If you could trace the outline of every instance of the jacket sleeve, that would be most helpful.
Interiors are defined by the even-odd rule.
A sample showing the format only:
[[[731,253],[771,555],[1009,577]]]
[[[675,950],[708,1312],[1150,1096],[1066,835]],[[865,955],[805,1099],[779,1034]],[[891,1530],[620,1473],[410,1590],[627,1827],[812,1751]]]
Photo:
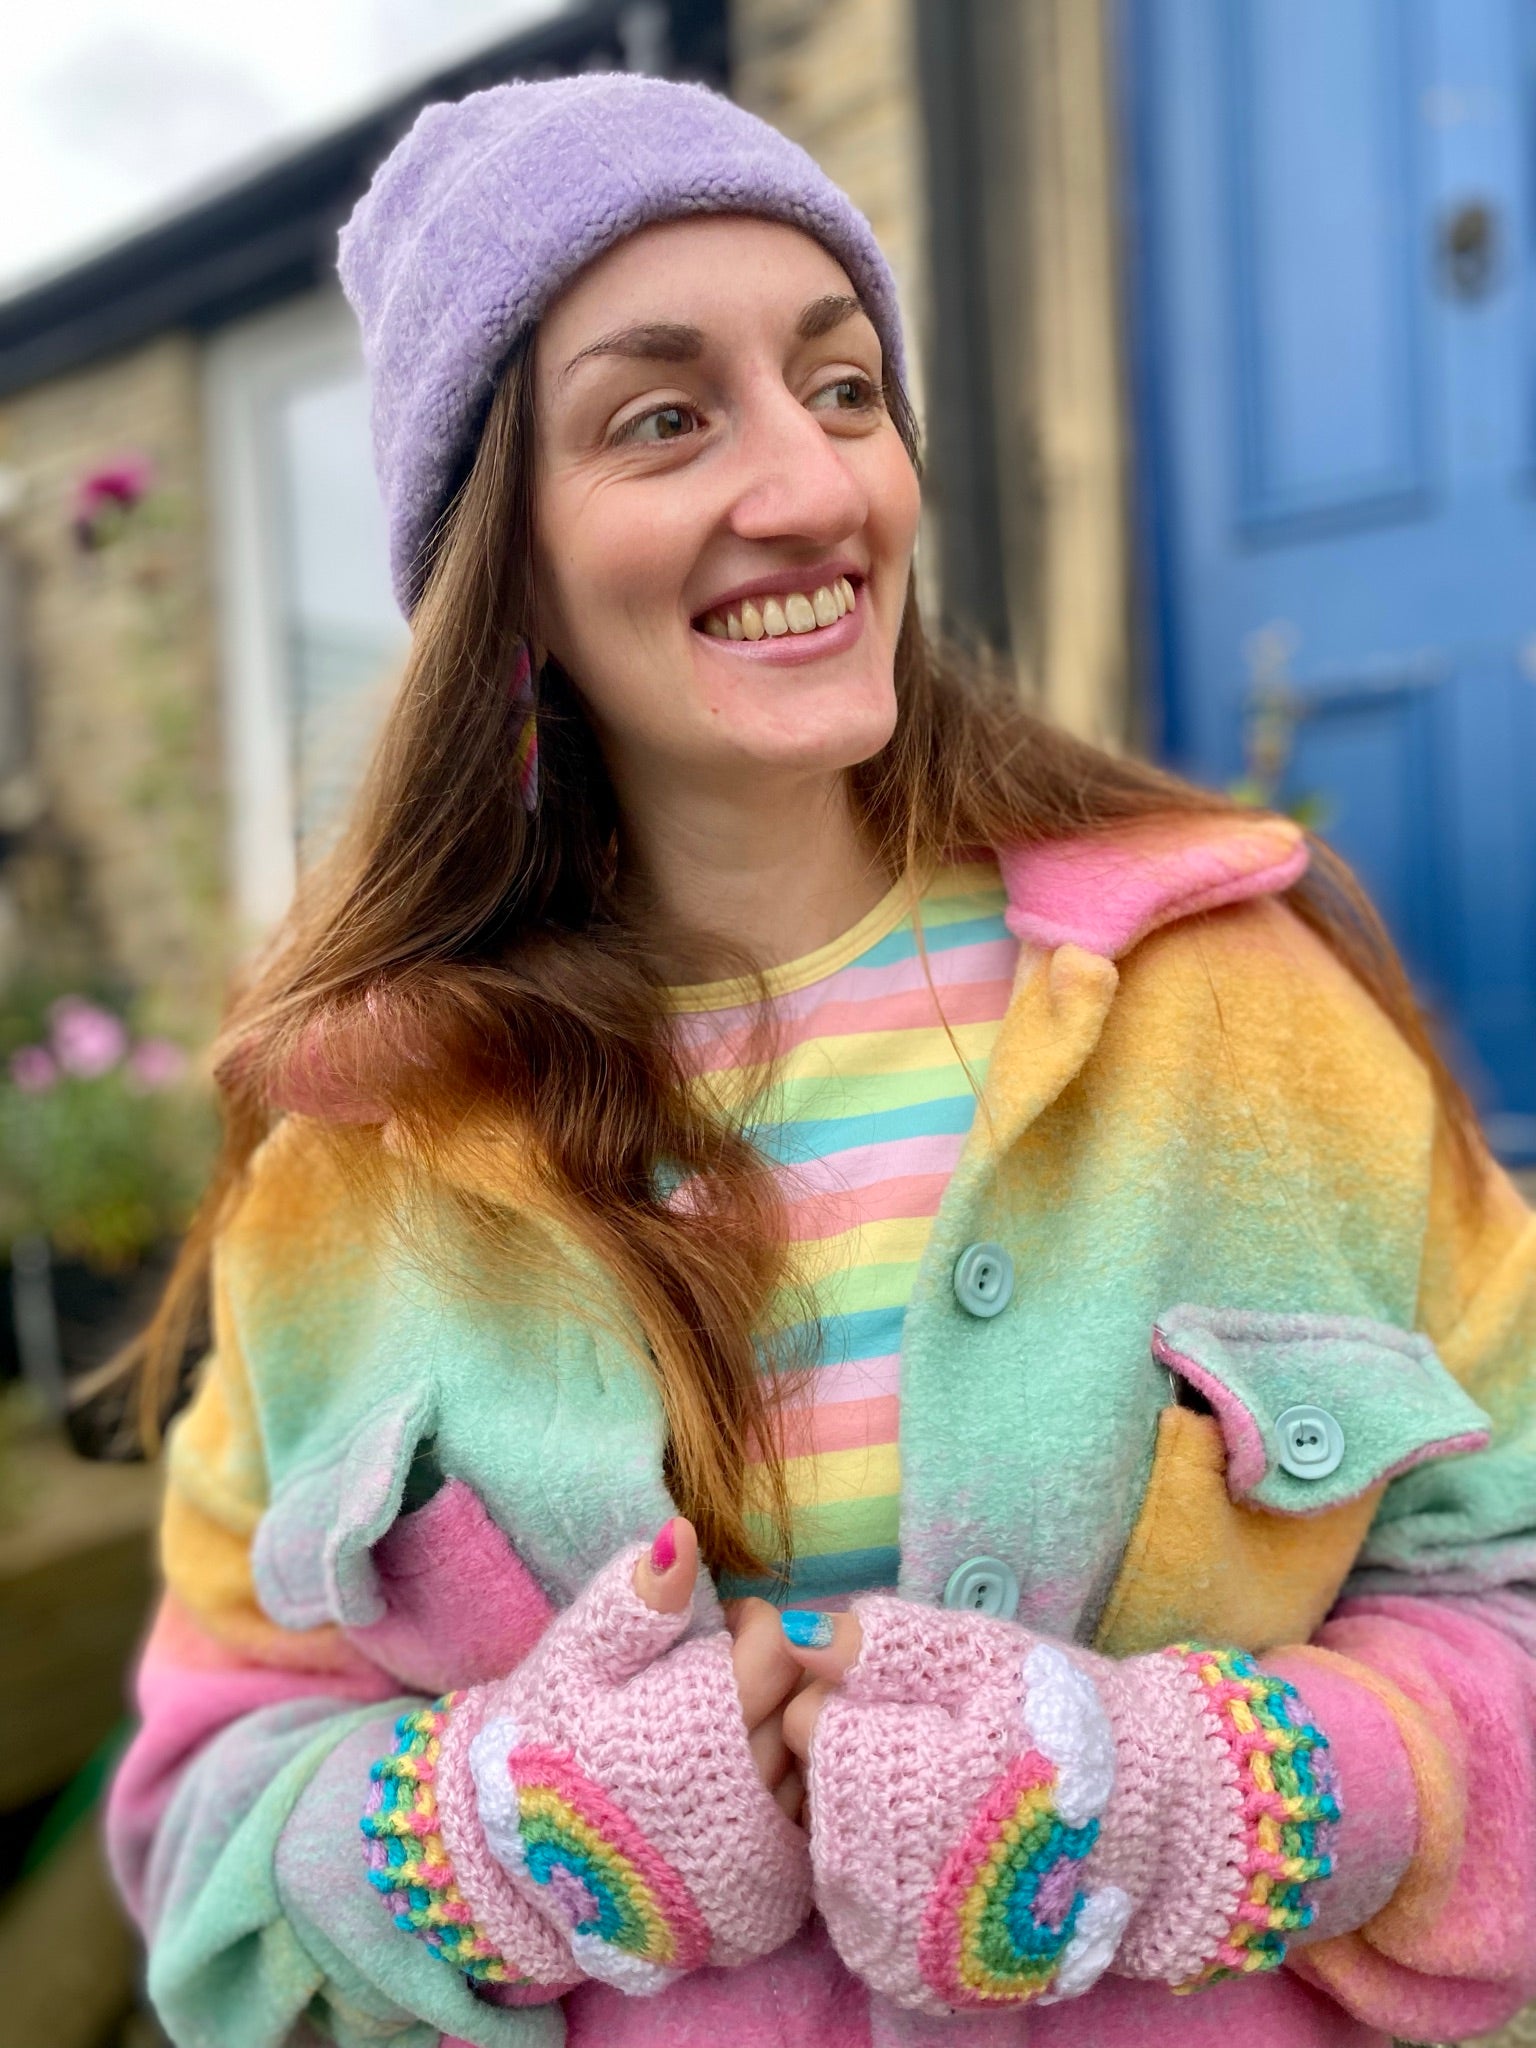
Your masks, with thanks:
[[[267,1497],[260,1433],[231,1315],[218,1297],[215,1345],[194,1403],[172,1431],[161,1544],[166,1591],[138,1673],[141,1727],[118,1772],[108,1808],[108,1840],[118,1880],[149,1941],[149,1994],[177,2048],[277,2048],[303,2024],[346,2048],[433,2048],[444,2035],[487,2048],[538,2048],[564,2039],[557,2005],[505,2009],[474,1994],[466,1978],[397,1926],[368,1879],[360,1822],[373,1761],[391,1750],[396,1717],[420,1705],[334,1626],[292,1631],[270,1622],[255,1598],[250,1546]]]
[[[1492,1419],[1492,1440],[1485,1450],[1407,1471],[1388,1487],[1344,1596],[1310,1648],[1289,1654],[1284,1667],[1301,1689],[1348,1684],[1366,1720],[1389,1714],[1412,1785],[1411,1853],[1389,1901],[1353,1932],[1295,1951],[1295,1965],[1359,2018],[1413,2040],[1459,2038],[1496,2028],[1536,1994],[1536,1570],[1536,1223],[1505,1176],[1491,1169],[1479,1196],[1464,1191],[1442,1142],[1433,1179],[1419,1318],[1449,1368]],[[1377,1796],[1391,1763],[1380,1740],[1360,1771],[1377,1800],[1381,1839],[1392,1835],[1390,1805]],[[1350,1768],[1341,1758],[1341,1783],[1347,1811]]]

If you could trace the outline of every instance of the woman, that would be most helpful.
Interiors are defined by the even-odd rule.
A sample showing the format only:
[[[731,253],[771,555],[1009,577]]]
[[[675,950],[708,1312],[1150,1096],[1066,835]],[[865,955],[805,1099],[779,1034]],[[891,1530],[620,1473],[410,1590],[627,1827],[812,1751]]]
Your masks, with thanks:
[[[802,153],[717,97],[652,80],[588,78],[501,89],[424,112],[348,225],[341,262],[374,379],[376,449],[413,653],[358,811],[233,1009],[226,1037],[227,1159],[153,1338],[173,1358],[211,1246],[215,1348],[169,1450],[165,1602],[140,1676],[144,1727],[118,1778],[111,1819],[120,1877],[151,1930],[151,1990],[177,2042],[778,2043],[1213,2041],[1354,2044],[1485,2031],[1536,1989],[1531,1650],[1536,1233],[1429,1047],[1384,938],[1337,868],[1297,832],[1054,736],[926,651],[910,585],[919,500],[893,289],[866,224]]]

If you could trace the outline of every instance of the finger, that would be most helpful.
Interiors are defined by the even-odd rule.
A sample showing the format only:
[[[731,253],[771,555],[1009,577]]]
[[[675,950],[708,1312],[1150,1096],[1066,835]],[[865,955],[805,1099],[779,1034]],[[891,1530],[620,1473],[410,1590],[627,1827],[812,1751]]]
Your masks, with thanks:
[[[831,1624],[831,1641],[799,1653],[804,1667],[817,1677],[841,1679],[847,1696],[862,1703],[929,1704],[959,1715],[986,1690],[983,1681],[1011,1678],[1032,1639],[1014,1625],[966,1611],[952,1611],[888,1595],[861,1596],[850,1615],[786,1617],[794,1632],[813,1640],[827,1632],[816,1623]]]
[[[774,1790],[793,1766],[794,1760],[785,1742],[780,1721],[776,1716],[748,1733],[748,1743],[760,1777],[769,1791]]]
[[[765,1601],[753,1599],[741,1602],[732,1647],[733,1670],[747,1728],[753,1729],[783,1705],[801,1682],[804,1673],[782,1632],[778,1612]]]
[[[798,1768],[791,1767],[773,1790],[774,1798],[789,1819],[799,1825],[803,1824],[805,1794],[804,1781]]]
[[[788,1652],[799,1668],[817,1680],[834,1684],[840,1682],[858,1658],[862,1645],[862,1630],[857,1616],[852,1613],[828,1614],[812,1610],[791,1609],[780,1616],[781,1634]]]
[[[815,1679],[797,1693],[785,1708],[782,1719],[783,1740],[788,1750],[803,1765],[808,1763],[816,1724],[823,1707],[837,1686]]]
[[[676,1515],[664,1523],[654,1539],[649,1553],[641,1558],[634,1569],[634,1590],[646,1605],[658,1613],[679,1613],[691,1603],[698,1570],[698,1541],[693,1525],[685,1518]]]

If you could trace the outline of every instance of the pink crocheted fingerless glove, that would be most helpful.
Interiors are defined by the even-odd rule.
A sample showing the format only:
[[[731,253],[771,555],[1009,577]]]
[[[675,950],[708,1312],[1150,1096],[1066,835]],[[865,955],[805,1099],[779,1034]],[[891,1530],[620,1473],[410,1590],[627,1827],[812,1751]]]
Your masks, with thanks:
[[[436,1910],[433,1920],[414,1917],[410,1887],[386,1866],[374,1873],[400,1918],[472,1977],[546,1997],[588,1975],[635,1994],[654,1993],[701,1964],[731,1967],[776,1949],[793,1934],[811,1909],[808,1841],[766,1791],[751,1755],[719,1605],[701,1577],[690,1609],[667,1615],[649,1609],[633,1588],[639,1545],[617,1556],[558,1617],[510,1678],[455,1695],[431,1710],[430,1793],[436,1832],[409,1872]],[[376,1780],[392,1785],[399,1756],[376,1767]],[[364,1833],[390,1838],[371,1814]]]
[[[1287,1933],[1313,1918],[1305,1888],[1331,1871],[1326,1839],[1339,1810],[1327,1775],[1325,1738],[1292,1714],[1295,1692],[1240,1653],[1176,1648],[1119,1662],[1043,1640],[1011,1624],[877,1596],[855,1603],[864,1636],[859,1659],[822,1708],[811,1745],[808,1781],[816,1900],[844,1963],[896,2003],[933,2013],[1079,1996],[1108,1968],[1183,1988],[1280,1963]]]

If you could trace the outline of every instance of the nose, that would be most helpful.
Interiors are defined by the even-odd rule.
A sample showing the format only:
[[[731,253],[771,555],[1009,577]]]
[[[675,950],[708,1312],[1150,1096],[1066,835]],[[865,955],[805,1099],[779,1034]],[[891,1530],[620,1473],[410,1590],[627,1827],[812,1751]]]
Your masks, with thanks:
[[[850,445],[827,432],[819,420],[777,377],[764,378],[743,410],[737,460],[738,476],[729,522],[735,535],[746,540],[803,540],[824,548],[862,529],[869,511],[867,490],[844,450]]]

